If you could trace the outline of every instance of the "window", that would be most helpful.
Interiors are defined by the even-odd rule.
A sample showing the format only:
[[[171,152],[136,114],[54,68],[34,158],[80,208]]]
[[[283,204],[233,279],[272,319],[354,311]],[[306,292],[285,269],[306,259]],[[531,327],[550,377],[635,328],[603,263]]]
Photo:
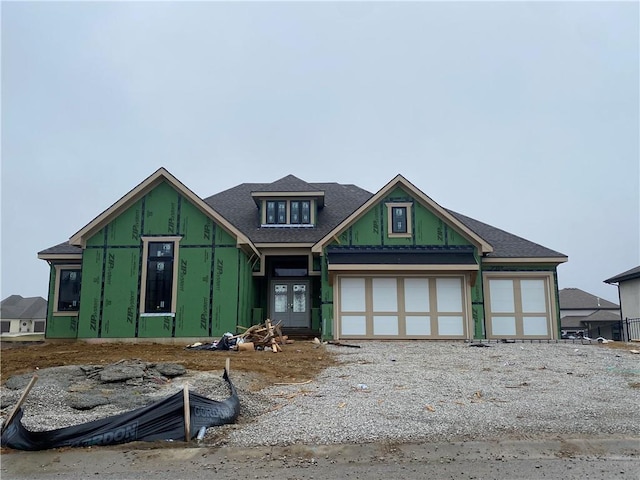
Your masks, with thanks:
[[[290,201],[282,200],[276,201],[265,201],[265,213],[262,225],[275,226],[294,225],[292,226],[312,225],[311,210],[311,200],[292,200]]]
[[[56,278],[53,305],[53,313],[57,315],[77,315],[80,307],[81,277],[81,269],[80,265],[55,265],[55,272]]]
[[[291,213],[290,216],[290,224],[310,224],[310,201],[291,201],[290,204]]]
[[[10,331],[10,325],[11,323],[12,322],[3,320],[4,321],[0,321],[0,333],[9,333]]]
[[[392,233],[407,233],[407,228],[406,207],[392,207]]]
[[[143,253],[145,261],[143,267],[142,280],[141,303],[144,309],[141,313],[148,314],[175,314],[177,274],[178,246],[179,237],[149,237],[143,239]]]
[[[402,203],[388,203],[387,206],[388,237],[412,237],[411,214],[411,210],[412,204],[408,202]]]
[[[146,296],[145,309],[146,312],[171,312],[171,306],[174,260],[174,244],[171,242],[150,242],[147,260]]]
[[[287,224],[287,214],[286,201],[267,201],[267,224]]]
[[[45,332],[45,326],[46,322],[43,320],[34,320],[34,333],[41,333]]]
[[[62,269],[60,272],[59,291],[58,292],[57,311],[78,311],[80,304],[81,271],[79,270]]]

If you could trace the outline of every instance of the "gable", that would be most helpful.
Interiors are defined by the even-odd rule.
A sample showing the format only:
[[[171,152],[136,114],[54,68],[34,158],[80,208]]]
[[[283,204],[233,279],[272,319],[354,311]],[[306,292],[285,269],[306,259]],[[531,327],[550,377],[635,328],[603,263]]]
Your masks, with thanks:
[[[127,208],[125,207],[96,233],[86,239],[86,247],[101,247],[105,245],[112,247],[140,246],[141,237],[150,236],[182,236],[181,245],[205,245],[220,244],[231,245],[235,244],[235,236],[228,232],[202,211],[188,198],[167,182],[163,180],[139,198]]]
[[[443,208],[402,177],[398,175],[326,236],[314,245],[313,251],[319,253],[327,246],[333,243],[341,243],[347,239],[355,245],[386,245],[391,246],[440,245],[464,246],[473,245],[482,254],[492,251],[492,246]],[[411,216],[411,234],[402,236],[389,235],[389,204],[408,205],[407,214]]]
[[[413,194],[404,188],[399,186],[393,189],[365,212],[351,225],[346,228],[332,243],[337,243],[341,245],[358,246],[471,246],[474,244],[467,238],[453,225],[442,218],[427,206],[423,205]],[[390,230],[388,209],[390,204],[409,204],[411,208],[412,235],[402,238],[394,237],[387,234]]]
[[[70,238],[69,244],[83,247],[87,245],[100,245],[107,241],[114,246],[131,244],[144,235],[183,235],[185,241],[207,244],[211,241],[212,229],[214,224],[239,246],[245,246],[254,253],[258,253],[249,239],[217,212],[165,170],[161,168],[111,206]],[[195,225],[191,224],[190,219],[200,216]]]

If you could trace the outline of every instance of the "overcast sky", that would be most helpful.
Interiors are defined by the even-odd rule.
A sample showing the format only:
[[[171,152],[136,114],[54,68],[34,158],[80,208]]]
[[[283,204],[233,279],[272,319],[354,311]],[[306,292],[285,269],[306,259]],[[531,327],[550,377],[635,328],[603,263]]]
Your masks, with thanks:
[[[486,3],[482,2],[342,3],[254,3],[2,2],[2,194],[1,295],[47,296],[48,266],[36,253],[64,241],[162,165],[202,198],[244,182],[272,182],[290,173],[308,182],[354,183],[375,193],[399,172],[439,204],[568,255],[569,262],[558,267],[559,287],[575,287],[617,302],[617,289],[602,281],[640,264],[639,47],[639,2]]]

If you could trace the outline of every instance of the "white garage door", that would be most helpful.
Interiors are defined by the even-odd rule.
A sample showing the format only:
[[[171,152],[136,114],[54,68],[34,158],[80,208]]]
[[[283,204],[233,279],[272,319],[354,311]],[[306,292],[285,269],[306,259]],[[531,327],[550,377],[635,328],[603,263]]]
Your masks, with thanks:
[[[512,278],[487,275],[485,283],[485,294],[488,299],[487,319],[487,338],[535,338],[544,339],[553,338],[552,305],[550,298],[550,280],[548,276],[538,278],[531,276],[520,278]]]
[[[432,277],[360,277],[338,276],[337,328],[340,338],[350,337],[359,338],[467,338],[468,325],[465,304],[464,276]]]

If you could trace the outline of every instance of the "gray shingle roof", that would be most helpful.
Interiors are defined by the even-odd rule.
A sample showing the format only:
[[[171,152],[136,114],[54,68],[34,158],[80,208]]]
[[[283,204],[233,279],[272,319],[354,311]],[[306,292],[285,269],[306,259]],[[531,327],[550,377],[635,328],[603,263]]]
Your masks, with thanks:
[[[577,288],[565,288],[560,290],[559,291],[559,302],[561,310],[598,309],[620,309],[619,305],[606,300],[579,289]]]
[[[621,320],[620,314],[614,313],[610,311],[606,310],[598,310],[583,318],[582,322],[612,322]]]
[[[29,297],[25,298],[19,295],[12,295],[4,299],[0,304],[0,318],[5,319],[19,319],[23,320],[36,319],[45,319],[47,315],[47,301],[41,297]]]
[[[288,175],[272,183],[258,184],[253,185],[259,185],[255,191],[256,192],[314,192],[319,191],[319,189],[293,175]]]
[[[68,241],[67,241],[46,249],[39,252],[38,251],[38,255],[57,254],[82,254],[82,249],[76,246],[70,245]]]
[[[490,244],[495,250],[486,257],[509,258],[527,257],[538,258],[556,258],[560,259],[566,257],[566,255],[542,246],[538,244],[466,216],[447,209],[447,211]]]
[[[606,283],[618,283],[624,281],[640,278],[640,266],[639,266],[619,274],[604,281]]]
[[[251,192],[270,191],[272,184],[245,183],[206,198],[205,202],[245,234],[253,243],[316,243],[373,195],[369,192],[354,185],[333,183],[304,183],[311,188],[307,191],[325,191],[324,207],[317,212],[317,227],[278,227],[260,228],[260,222],[259,211],[251,196]],[[285,180],[291,184],[296,184],[293,191],[299,191],[297,182],[292,181],[293,176],[288,176],[275,183]],[[284,183],[279,183],[280,187],[271,191],[280,191]]]

